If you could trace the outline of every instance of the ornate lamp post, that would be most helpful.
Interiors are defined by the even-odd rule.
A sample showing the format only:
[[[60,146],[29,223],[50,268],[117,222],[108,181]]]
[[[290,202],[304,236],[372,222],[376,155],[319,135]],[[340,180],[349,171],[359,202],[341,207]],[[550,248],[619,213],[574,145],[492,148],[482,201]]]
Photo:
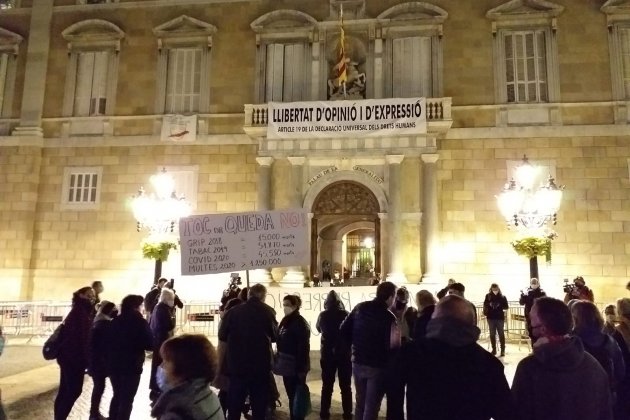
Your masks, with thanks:
[[[132,210],[137,223],[136,227],[138,232],[144,229],[149,230],[149,236],[142,242],[143,257],[155,260],[154,284],[161,276],[162,262],[167,260],[170,249],[177,249],[178,239],[174,234],[174,230],[180,218],[190,215],[190,206],[183,196],[178,196],[175,192],[175,181],[163,168],[159,173],[150,177],[150,181],[155,193],[147,194],[142,186],[136,195],[132,197]]]
[[[556,225],[556,216],[561,203],[563,186],[556,185],[554,178],[549,174],[547,181],[536,188],[535,185],[540,168],[531,164],[525,155],[520,165],[516,168],[515,175],[504,187],[500,194],[496,196],[499,209],[509,228],[514,228],[519,231],[520,237],[511,243],[516,252],[529,258],[530,264],[530,277],[538,277],[538,268],[537,255],[545,255],[550,262],[551,254],[551,242],[556,236],[555,232],[547,225]]]

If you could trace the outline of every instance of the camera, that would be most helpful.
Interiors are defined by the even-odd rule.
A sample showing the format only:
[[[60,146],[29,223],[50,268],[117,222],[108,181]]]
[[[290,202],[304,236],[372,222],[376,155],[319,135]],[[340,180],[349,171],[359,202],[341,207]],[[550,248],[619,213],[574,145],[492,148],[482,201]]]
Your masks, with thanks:
[[[229,291],[239,289],[239,287],[242,283],[241,278],[238,273],[231,273],[230,282],[228,288]]]
[[[577,286],[575,284],[571,283],[569,283],[569,279],[566,279],[565,277],[564,282],[563,289],[564,293],[571,293],[575,290]]]

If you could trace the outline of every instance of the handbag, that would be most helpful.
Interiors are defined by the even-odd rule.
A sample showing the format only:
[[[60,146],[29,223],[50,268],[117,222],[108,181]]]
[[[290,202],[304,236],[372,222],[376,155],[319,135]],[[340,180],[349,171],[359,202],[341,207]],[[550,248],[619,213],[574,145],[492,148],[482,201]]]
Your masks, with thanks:
[[[272,368],[273,373],[279,376],[296,376],[296,360],[294,356],[283,352],[279,352],[275,355],[274,359],[273,370]]]
[[[61,323],[54,331],[50,337],[45,342],[42,350],[43,356],[45,360],[52,360],[57,359],[60,351],[63,334],[64,327],[64,323]]]
[[[304,383],[297,386],[296,391],[293,402],[292,412],[294,417],[299,418],[304,418],[310,414],[312,410],[310,391],[307,384]]]

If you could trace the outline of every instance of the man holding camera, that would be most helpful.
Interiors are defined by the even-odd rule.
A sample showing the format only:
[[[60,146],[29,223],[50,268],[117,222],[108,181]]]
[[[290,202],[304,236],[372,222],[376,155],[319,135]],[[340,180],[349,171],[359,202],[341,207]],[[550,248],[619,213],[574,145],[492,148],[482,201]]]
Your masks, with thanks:
[[[524,313],[528,335],[532,341],[532,344],[534,341],[533,334],[531,326],[530,313],[533,306],[535,300],[541,297],[545,297],[546,293],[540,288],[540,284],[538,278],[531,278],[530,282],[530,286],[525,293],[522,291],[520,296],[519,303],[524,306]]]
[[[564,285],[563,290],[565,293],[564,302],[567,303],[571,300],[576,299],[580,300],[584,300],[594,302],[594,296],[592,290],[585,285],[585,281],[582,276],[578,276],[573,280],[573,284],[569,284],[568,282]]]

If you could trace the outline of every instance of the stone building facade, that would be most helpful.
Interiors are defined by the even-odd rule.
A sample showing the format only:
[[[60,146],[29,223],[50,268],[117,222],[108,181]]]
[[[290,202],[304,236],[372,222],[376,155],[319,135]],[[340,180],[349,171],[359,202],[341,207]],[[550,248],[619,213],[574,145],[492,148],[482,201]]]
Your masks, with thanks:
[[[162,166],[174,174],[197,214],[305,207],[312,215],[311,266],[272,269],[273,283],[295,286],[319,271],[326,260],[333,269],[374,270],[397,281],[436,285],[453,276],[467,284],[472,298],[480,298],[494,281],[513,297],[528,284],[528,263],[509,246],[516,233],[505,228],[495,198],[524,154],[567,187],[558,217],[551,265],[540,264],[541,283],[551,294],[560,295],[562,279],[582,275],[602,302],[622,295],[630,272],[630,0],[587,1],[559,0],[436,0],[424,2],[392,0],[178,0],[54,0],[4,0],[0,2],[0,282],[3,300],[68,298],[69,291],[97,279],[117,294],[146,289],[152,275],[152,262],[142,259],[129,199]],[[427,133],[415,136],[363,137],[276,140],[266,138],[268,101],[323,101],[340,99],[329,82],[339,39],[342,7],[349,69],[348,91],[352,100],[404,97],[427,97]],[[196,115],[195,137],[173,141],[165,131],[166,116],[171,114]],[[370,236],[376,243],[358,268],[349,257],[350,242]],[[212,298],[197,279],[185,279],[193,297]],[[167,276],[178,277],[177,254],[166,264]]]

